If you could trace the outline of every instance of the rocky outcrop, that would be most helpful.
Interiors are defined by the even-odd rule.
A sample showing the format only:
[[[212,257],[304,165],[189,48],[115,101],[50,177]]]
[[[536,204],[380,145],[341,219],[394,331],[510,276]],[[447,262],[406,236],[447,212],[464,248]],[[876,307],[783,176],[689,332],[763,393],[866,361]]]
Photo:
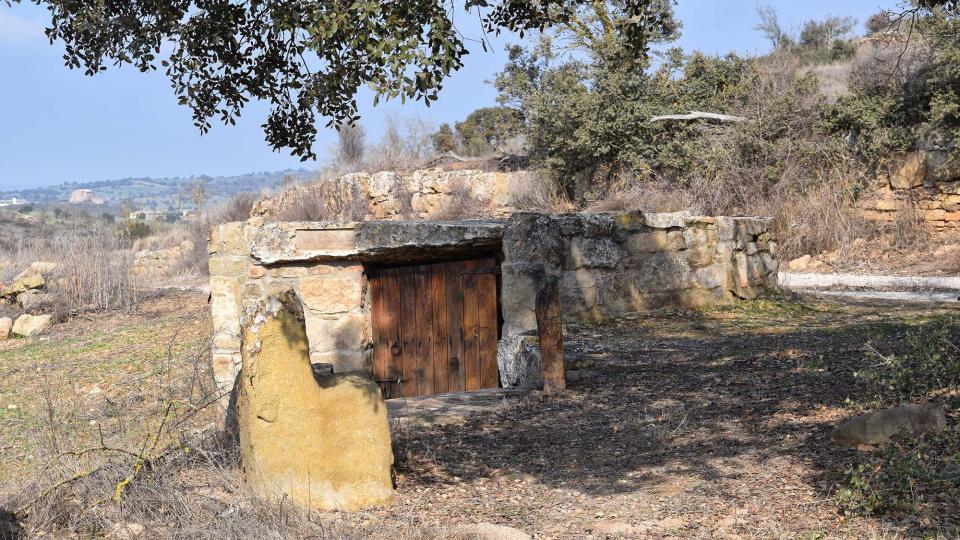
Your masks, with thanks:
[[[275,501],[286,499],[306,507],[325,510],[354,510],[388,501],[393,495],[391,472],[393,459],[386,407],[376,383],[359,373],[334,374],[315,378],[311,365],[303,311],[299,299],[289,290],[247,300],[242,313],[242,366],[237,399],[237,414],[243,477],[248,488],[258,496]]]
[[[946,152],[938,150],[912,152],[892,157],[880,166],[871,192],[857,201],[857,205],[867,219],[883,222],[891,222],[903,218],[925,222],[935,231],[956,230],[960,225],[960,169],[949,161]]]
[[[19,336],[25,337],[29,337],[41,334],[47,331],[52,325],[52,315],[35,315],[23,314],[17,318],[12,327],[12,333]]]
[[[833,441],[843,446],[852,447],[860,445],[871,445],[889,442],[892,437],[899,436],[915,437],[924,434],[932,434],[943,430],[947,424],[943,407],[931,404],[908,404],[855,417],[841,424],[832,431],[830,436]]]

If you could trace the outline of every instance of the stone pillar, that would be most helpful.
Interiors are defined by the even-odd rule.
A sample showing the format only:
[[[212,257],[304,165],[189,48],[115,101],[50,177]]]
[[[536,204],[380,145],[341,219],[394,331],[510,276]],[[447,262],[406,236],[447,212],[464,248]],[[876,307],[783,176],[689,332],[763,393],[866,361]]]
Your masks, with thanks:
[[[524,388],[535,388],[543,385],[540,350],[537,344],[537,296],[544,281],[549,278],[558,279],[561,265],[562,245],[559,223],[548,215],[535,213],[518,213],[511,216],[504,230],[502,244],[504,259],[501,266],[503,292],[501,302],[504,323],[502,337],[498,346],[498,361],[503,385]]]
[[[367,370],[369,345],[371,340],[368,311],[365,305],[366,279],[363,266],[353,262],[319,264],[309,269],[309,274],[298,281],[299,292],[305,311],[306,330],[310,343],[310,357],[312,362],[330,364],[337,373],[351,371]]]
[[[237,407],[242,474],[246,485],[258,496],[274,501],[286,498],[306,507],[323,510],[354,510],[387,502],[393,495],[391,472],[393,459],[386,407],[377,384],[361,374],[337,374],[316,378],[311,367],[301,301],[289,290],[245,303],[241,314],[243,365],[238,384]]]

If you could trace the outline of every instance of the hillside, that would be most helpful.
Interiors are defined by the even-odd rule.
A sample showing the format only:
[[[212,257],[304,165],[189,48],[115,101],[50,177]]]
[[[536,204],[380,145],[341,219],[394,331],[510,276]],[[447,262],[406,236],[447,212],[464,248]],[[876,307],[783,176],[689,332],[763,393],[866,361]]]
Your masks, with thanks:
[[[136,208],[176,209],[178,196],[185,208],[191,206],[190,186],[202,180],[206,193],[205,200],[211,203],[223,202],[241,193],[272,190],[280,186],[286,178],[304,179],[313,176],[315,172],[305,169],[291,169],[272,172],[257,172],[234,176],[218,176],[214,177],[203,175],[188,177],[160,178],[135,178],[82,182],[66,182],[57,185],[15,190],[0,190],[0,200],[13,198],[24,199],[35,204],[49,204],[67,201],[74,190],[89,189],[111,206],[118,206],[129,199]]]

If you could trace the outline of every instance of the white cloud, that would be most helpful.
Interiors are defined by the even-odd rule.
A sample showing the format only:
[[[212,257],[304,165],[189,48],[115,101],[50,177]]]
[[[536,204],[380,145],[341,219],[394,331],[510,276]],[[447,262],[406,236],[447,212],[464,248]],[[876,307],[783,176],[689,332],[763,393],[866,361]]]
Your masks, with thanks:
[[[27,42],[38,41],[45,39],[43,24],[36,20],[28,19],[11,12],[10,8],[0,2],[0,44],[19,44]]]

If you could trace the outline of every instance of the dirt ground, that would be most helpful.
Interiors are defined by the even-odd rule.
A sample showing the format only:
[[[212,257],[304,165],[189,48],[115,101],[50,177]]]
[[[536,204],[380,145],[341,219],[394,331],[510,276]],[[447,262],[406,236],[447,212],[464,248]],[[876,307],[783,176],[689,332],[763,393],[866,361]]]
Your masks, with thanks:
[[[857,451],[837,448],[826,437],[833,424],[857,412],[866,397],[853,373],[869,357],[864,345],[895,346],[904,332],[931,317],[955,310],[925,306],[869,305],[777,298],[700,311],[666,311],[594,325],[569,325],[566,338],[571,380],[568,391],[554,396],[537,392],[508,398],[491,410],[439,425],[393,424],[397,493],[392,506],[350,514],[329,512],[315,517],[320,537],[342,537],[345,530],[359,538],[445,538],[462,525],[485,522],[511,526],[539,538],[877,538],[918,536],[921,530],[911,518],[893,520],[842,515],[832,500],[832,490]],[[102,318],[58,329],[44,342],[17,341],[0,346],[0,405],[20,404],[0,417],[3,482],[8,486],[30,473],[30,447],[43,444],[44,397],[35,385],[37,369],[71,380],[89,405],[78,426],[111,420],[103,405],[160,382],[167,343],[197,344],[208,330],[205,298],[195,295],[157,301],[135,318]],[[188,503],[178,512],[195,512],[193,526],[177,530],[162,516],[146,527],[151,537],[230,537],[251,530],[223,522],[251,509],[241,493],[221,486],[211,475],[226,474],[236,487],[237,471],[197,467],[181,471],[178,485]],[[942,516],[945,526],[955,526],[956,516]],[[32,346],[47,351],[39,359]],[[147,349],[154,355],[130,355]],[[274,537],[296,537],[280,531]]]

